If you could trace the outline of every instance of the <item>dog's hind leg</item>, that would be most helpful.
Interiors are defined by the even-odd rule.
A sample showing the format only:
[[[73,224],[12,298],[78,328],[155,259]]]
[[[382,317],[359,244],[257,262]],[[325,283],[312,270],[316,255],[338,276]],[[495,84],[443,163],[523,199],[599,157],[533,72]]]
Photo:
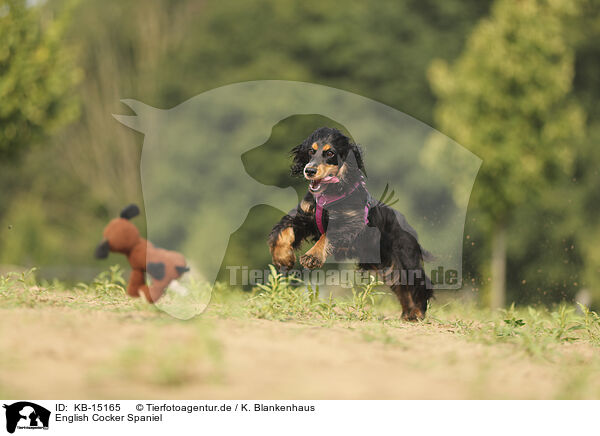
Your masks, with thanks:
[[[424,311],[422,311],[414,301],[413,296],[415,293],[414,286],[397,284],[391,286],[391,290],[395,293],[402,307],[402,319],[412,321],[420,320],[424,318]]]
[[[417,268],[406,271],[407,275],[396,277],[390,288],[396,295],[402,307],[402,319],[411,321],[422,320],[425,316],[428,306],[428,301],[433,295],[433,291],[428,287],[429,281],[422,268]]]
[[[402,319],[413,321],[423,319],[427,310],[429,300],[433,295],[430,282],[424,270],[420,247],[414,238],[405,238],[403,246],[397,247],[392,262],[392,270],[398,273],[392,282],[392,290],[397,296],[402,306]]]

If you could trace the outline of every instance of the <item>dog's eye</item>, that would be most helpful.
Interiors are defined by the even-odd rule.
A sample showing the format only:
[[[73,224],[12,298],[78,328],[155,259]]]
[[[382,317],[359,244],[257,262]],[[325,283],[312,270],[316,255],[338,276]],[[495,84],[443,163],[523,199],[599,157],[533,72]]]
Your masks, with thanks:
[[[330,150],[328,150],[327,152],[326,150],[325,156],[329,158],[334,156],[334,152]]]
[[[315,154],[316,150],[312,149],[309,149],[309,155],[313,155]]]

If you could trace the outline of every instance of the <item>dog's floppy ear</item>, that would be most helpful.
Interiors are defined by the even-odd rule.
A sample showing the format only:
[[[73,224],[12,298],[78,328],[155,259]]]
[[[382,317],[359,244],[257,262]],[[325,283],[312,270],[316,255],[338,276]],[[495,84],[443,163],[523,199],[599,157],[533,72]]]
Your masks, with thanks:
[[[292,149],[290,153],[293,158],[291,169],[291,175],[295,176],[303,174],[304,167],[308,163],[309,159],[307,148],[304,142]]]
[[[358,167],[363,173],[366,177],[366,170],[364,164],[362,152],[361,148],[357,145],[354,145],[353,150],[353,152],[356,158]]]
[[[130,219],[135,217],[139,215],[140,211],[137,205],[134,204],[130,204],[121,211],[120,216],[122,218],[130,220]]]
[[[365,166],[362,155],[362,150],[359,145],[352,143],[350,145],[350,151],[346,157],[346,162],[352,167],[357,168],[362,171],[365,176],[367,175],[367,171],[365,170]]]
[[[146,266],[146,270],[150,275],[153,279],[159,280],[163,279],[165,275],[165,266],[163,262],[149,262]]]

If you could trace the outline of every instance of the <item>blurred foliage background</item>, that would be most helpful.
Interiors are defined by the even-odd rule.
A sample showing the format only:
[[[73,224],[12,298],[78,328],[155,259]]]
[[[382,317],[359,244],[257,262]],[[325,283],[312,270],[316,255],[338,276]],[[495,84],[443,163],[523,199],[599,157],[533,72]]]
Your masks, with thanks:
[[[596,103],[600,95],[600,0],[445,0],[385,0],[373,3],[324,0],[254,0],[249,2],[173,0],[36,1],[0,0],[0,263],[5,268],[37,266],[43,275],[75,280],[90,276],[101,266],[91,256],[105,224],[127,203],[143,204],[140,185],[139,162],[143,136],[116,123],[111,113],[131,113],[118,100],[132,97],[159,108],[170,108],[206,90],[240,81],[274,79],[306,81],[343,89],[383,102],[440,130],[484,159],[468,209],[464,245],[465,289],[485,304],[501,305],[507,302],[547,304],[575,298],[583,289],[600,305],[600,173],[600,109]],[[241,252],[258,265],[268,263],[268,251],[263,243],[265,230],[251,222],[231,239],[229,257]],[[304,118],[278,127],[273,143],[284,153],[314,127]],[[273,210],[264,208],[251,211],[271,223]],[[259,159],[248,154],[243,160],[249,172]],[[263,176],[278,181],[287,176],[285,164],[281,173]],[[135,222],[144,230],[142,218]]]

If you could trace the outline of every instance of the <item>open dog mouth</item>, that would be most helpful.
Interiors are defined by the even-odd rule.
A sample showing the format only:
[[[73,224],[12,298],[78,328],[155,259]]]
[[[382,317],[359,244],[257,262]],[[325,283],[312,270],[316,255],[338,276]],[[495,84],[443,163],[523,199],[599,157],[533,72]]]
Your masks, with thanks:
[[[319,191],[321,188],[321,180],[323,179],[313,179],[315,180],[311,180],[309,185],[309,189],[314,192]]]
[[[333,175],[329,175],[321,179],[311,179],[310,182],[309,188],[312,192],[316,192],[320,191],[323,186],[324,185],[332,183],[338,183],[339,179]]]

